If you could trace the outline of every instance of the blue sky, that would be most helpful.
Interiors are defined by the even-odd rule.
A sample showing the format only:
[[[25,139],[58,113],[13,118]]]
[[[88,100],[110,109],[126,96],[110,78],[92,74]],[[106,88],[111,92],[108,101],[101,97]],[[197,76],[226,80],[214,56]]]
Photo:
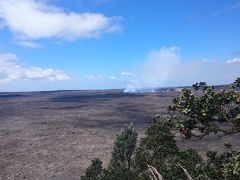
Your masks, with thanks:
[[[204,0],[200,1],[184,0],[143,0],[139,1],[135,0],[130,1],[124,0],[70,0],[66,1],[58,0],[7,0],[0,3],[0,91],[22,91],[68,89],[85,89],[136,88],[164,86],[190,85],[197,81],[205,81],[215,84],[231,83],[240,73],[240,20],[240,0]]]

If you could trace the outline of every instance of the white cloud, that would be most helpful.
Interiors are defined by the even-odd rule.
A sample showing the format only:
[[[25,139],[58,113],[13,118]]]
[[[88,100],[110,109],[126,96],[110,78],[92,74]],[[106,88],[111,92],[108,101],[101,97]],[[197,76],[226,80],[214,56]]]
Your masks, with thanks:
[[[132,76],[134,74],[132,72],[126,71],[122,71],[121,74],[123,76]]]
[[[234,59],[230,61],[222,62],[221,61],[204,59],[188,61],[184,60],[181,56],[180,49],[179,47],[172,47],[168,48],[162,48],[158,50],[154,50],[150,52],[144,62],[141,66],[141,68],[134,72],[135,76],[130,79],[127,85],[126,91],[129,92],[135,91],[147,88],[151,88],[160,87],[174,86],[191,85],[196,82],[203,81],[212,84],[220,84],[231,83],[237,77],[239,77],[240,73],[240,66],[239,59]],[[228,65],[230,63],[234,63],[234,66]]]
[[[86,78],[89,79],[96,80],[104,78],[103,77],[103,75],[99,74],[95,75],[87,75]]]
[[[85,76],[87,79],[92,80],[102,80],[106,81],[109,80],[113,80],[117,79],[116,76],[104,76],[101,74],[92,74],[94,75],[89,75]]]
[[[50,68],[48,69],[44,69],[37,67],[28,67],[24,66],[19,63],[18,64],[18,59],[16,55],[14,54],[0,54],[0,83],[3,83],[20,79],[36,80],[37,79],[42,80],[55,81],[68,80],[70,76],[67,76],[65,72],[59,70],[55,70]]]
[[[87,38],[98,37],[105,33],[117,32],[121,30],[121,26],[119,22],[120,17],[106,17],[105,15],[98,13],[84,13],[66,12],[60,8],[51,6],[47,4],[45,0],[0,0],[0,21],[1,27],[8,27],[12,31],[19,41],[23,41],[22,44],[28,46],[33,46],[32,41],[35,40],[50,38],[56,38],[70,41],[75,40],[79,38]]]
[[[32,48],[30,49],[34,48],[38,48],[42,47],[38,44],[32,41],[23,41],[25,40],[18,42],[18,44],[22,46],[28,48]]]
[[[109,79],[113,80],[117,78],[115,76],[111,76],[110,75]]]
[[[228,64],[240,64],[240,58],[232,58],[234,59],[230,59],[226,61]]]

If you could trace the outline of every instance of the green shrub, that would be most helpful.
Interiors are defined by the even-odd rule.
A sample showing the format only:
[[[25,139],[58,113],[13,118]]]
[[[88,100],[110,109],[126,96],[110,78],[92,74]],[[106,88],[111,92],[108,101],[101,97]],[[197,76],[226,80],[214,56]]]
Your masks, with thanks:
[[[104,174],[104,170],[102,166],[102,162],[98,159],[94,159],[93,161],[92,159],[91,165],[86,169],[85,174],[85,175],[80,178],[83,180],[100,180],[102,179]]]
[[[230,134],[240,132],[240,91],[235,87],[239,87],[240,79],[239,77],[232,85],[233,89],[219,91],[215,91],[214,86],[209,86],[204,82],[194,84],[193,87],[196,90],[183,89],[181,93],[178,97],[173,100],[173,105],[168,108],[172,113],[177,115],[177,124],[176,128],[187,138],[196,137],[201,138],[212,133],[217,133]],[[231,128],[222,128],[220,124],[224,122]],[[197,91],[202,90],[201,93]],[[198,132],[199,133],[193,133]]]
[[[130,125],[126,125],[119,134],[118,134],[114,143],[114,146],[112,154],[112,158],[110,161],[107,171],[107,179],[119,180],[124,179],[132,179],[134,178],[132,170],[132,157],[134,153],[136,148],[137,138],[138,135],[136,131],[133,127],[131,123]]]
[[[168,165],[174,158],[178,152],[178,149],[175,142],[173,134],[171,133],[171,129],[172,125],[171,122],[158,119],[159,120],[155,120],[146,131],[146,137],[141,140],[139,147],[136,153],[136,155],[134,159],[134,168],[136,171],[136,175],[145,177],[148,175],[146,174],[142,174],[142,172],[146,171],[148,168],[147,164],[151,165],[158,169],[163,176],[166,176],[168,173]]]

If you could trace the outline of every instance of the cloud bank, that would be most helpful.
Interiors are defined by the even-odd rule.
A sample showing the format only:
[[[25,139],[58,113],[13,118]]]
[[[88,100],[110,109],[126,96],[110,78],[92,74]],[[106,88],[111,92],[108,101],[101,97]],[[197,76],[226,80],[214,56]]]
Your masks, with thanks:
[[[227,60],[227,63],[230,64],[240,64],[240,58],[235,58]]]
[[[19,63],[18,64],[18,59],[16,55],[14,54],[0,54],[0,83],[4,83],[16,80],[40,80],[55,81],[59,81],[66,80],[70,79],[68,75],[64,72],[60,70],[56,70],[49,68],[50,69],[45,69],[38,67],[28,67],[24,66]]]
[[[184,60],[181,56],[181,51],[179,47],[172,46],[174,47],[163,48],[156,50],[151,51],[147,56],[144,62],[138,70],[134,74],[134,75],[128,83],[125,92],[137,92],[146,89],[150,91],[154,91],[154,88],[160,87],[179,86],[191,85],[196,82],[203,81],[212,84],[223,84],[232,82],[236,77],[240,76],[240,62],[238,58],[234,58],[229,60],[223,61],[213,61],[206,59],[194,60],[188,61]]]
[[[64,40],[72,41],[81,38],[89,38],[98,37],[105,33],[109,33],[116,32],[121,30],[120,19],[119,17],[106,17],[105,15],[98,13],[84,13],[66,12],[60,8],[48,5],[45,0],[0,0],[0,28],[8,27],[18,40],[21,41],[21,44],[32,47],[36,45],[32,41],[41,39],[52,38],[56,38]]]

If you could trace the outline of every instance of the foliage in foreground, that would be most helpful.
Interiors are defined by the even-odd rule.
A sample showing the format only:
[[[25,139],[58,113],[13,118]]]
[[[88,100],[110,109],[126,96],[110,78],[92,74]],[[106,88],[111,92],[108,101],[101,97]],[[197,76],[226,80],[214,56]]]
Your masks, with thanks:
[[[98,159],[93,160],[91,165],[87,169],[84,176],[80,178],[84,180],[131,180],[164,179],[179,180],[183,179],[210,180],[224,179],[229,180],[240,180],[240,152],[234,151],[231,145],[226,142],[225,147],[226,149],[224,153],[220,154],[211,150],[206,154],[207,158],[203,160],[196,150],[190,149],[183,151],[179,150],[176,144],[173,133],[176,129],[188,138],[199,136],[201,138],[211,133],[234,133],[239,131],[240,97],[238,89],[233,89],[215,92],[213,86],[207,86],[206,83],[199,83],[194,85],[195,91],[184,89],[180,95],[174,100],[173,105],[170,110],[178,113],[178,116],[171,116],[171,118],[161,119],[160,117],[156,117],[150,127],[146,130],[145,137],[137,144],[137,133],[132,125],[125,126],[122,131],[118,134],[114,144],[111,161],[105,170],[102,166],[102,162]],[[239,87],[240,79],[238,78],[231,86],[235,88]],[[220,123],[226,123],[231,127],[228,129],[221,129]],[[200,89],[204,90],[201,94],[196,92]],[[197,129],[200,134],[193,134]]]
[[[240,92],[238,89],[240,86],[240,78],[236,78],[238,79],[230,86],[228,90],[218,91],[215,90],[214,86],[210,86],[203,82],[197,83],[193,85],[194,90],[187,89],[183,89],[181,93],[178,97],[173,100],[173,105],[168,108],[172,114],[176,114],[177,126],[176,125],[177,130],[181,132],[185,137],[190,138],[194,137],[201,138],[212,133],[220,133],[224,135],[240,132]],[[222,123],[226,124],[223,129]]]

